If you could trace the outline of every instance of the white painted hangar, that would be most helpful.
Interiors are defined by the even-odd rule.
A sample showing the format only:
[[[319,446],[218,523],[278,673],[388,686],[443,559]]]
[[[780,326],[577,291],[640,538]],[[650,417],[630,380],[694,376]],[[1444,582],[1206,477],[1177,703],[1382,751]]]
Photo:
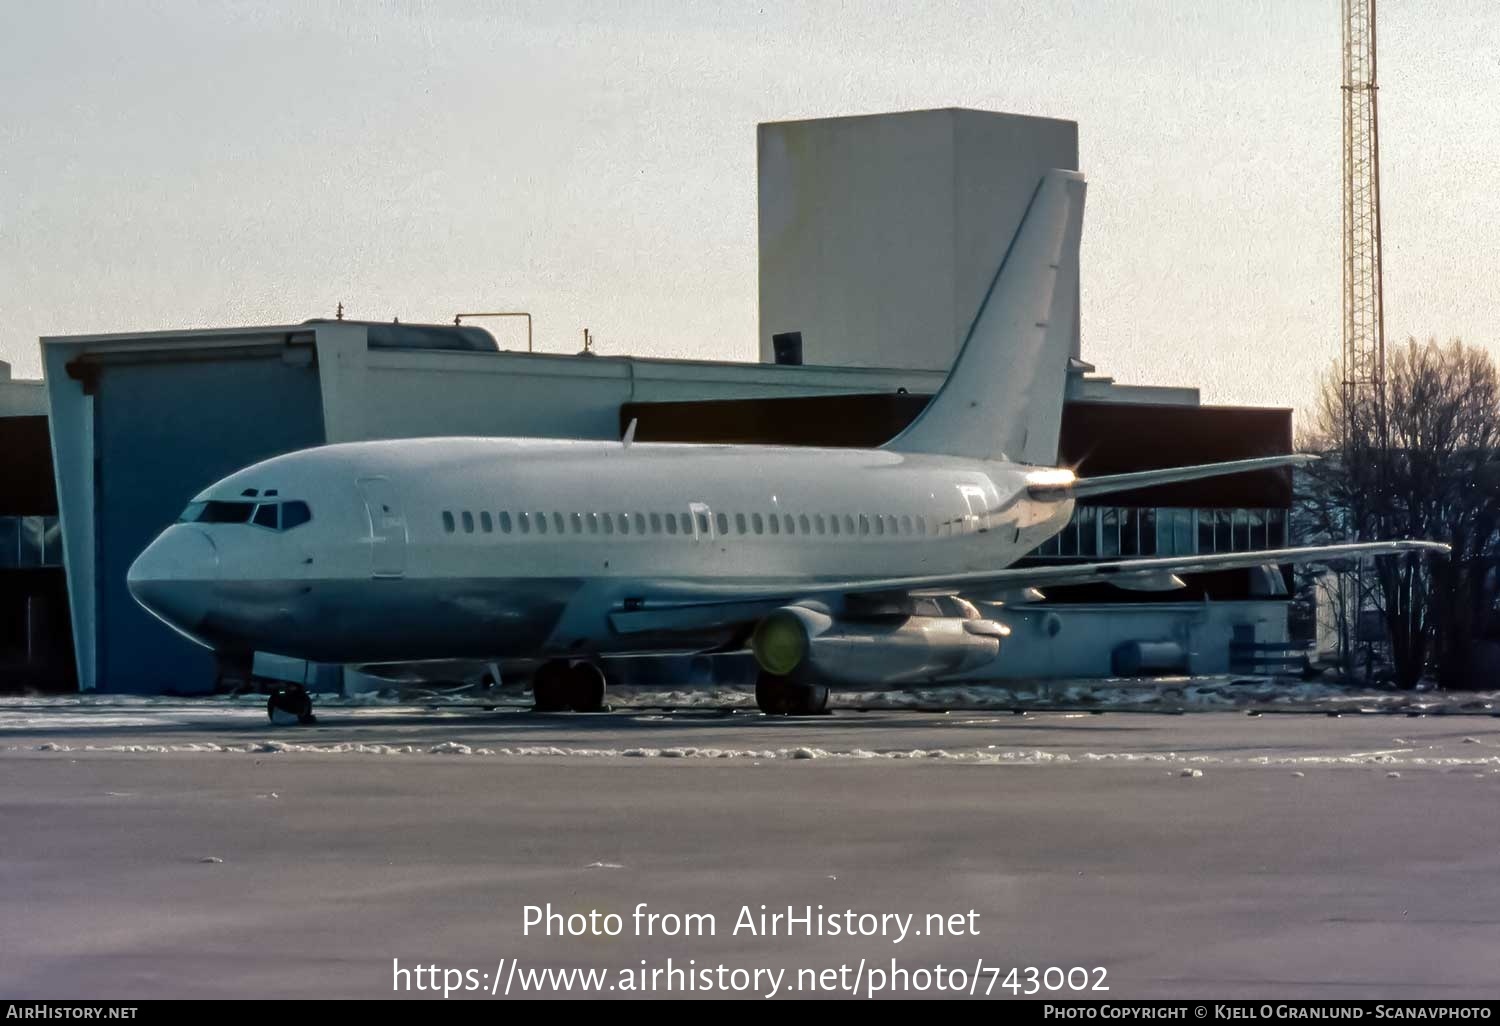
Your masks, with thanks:
[[[1043,170],[1077,167],[1077,127],[1071,122],[971,111],[943,110],[760,126],[760,363],[740,363],[501,351],[489,333],[473,326],[386,324],[325,319],[285,325],[43,338],[42,346],[77,686],[115,692],[204,692],[216,686],[212,655],[184,641],[136,606],[124,586],[125,568],[205,485],[251,462],[297,448],[345,440],[465,434],[613,438],[634,418],[640,440],[757,440],[811,444],[877,444],[899,431],[939,386]],[[1103,676],[1122,670],[1173,669],[1213,673],[1265,664],[1287,647],[1287,604],[1280,575],[1237,572],[1204,576],[1172,594],[1073,589],[1006,613],[1015,633],[983,677]],[[1291,411],[1204,407],[1193,388],[1122,386],[1089,372],[1076,332],[1062,454],[1090,454],[1080,472],[1106,473],[1290,451]],[[1043,561],[1274,547],[1284,542],[1291,487],[1283,474],[1266,472],[1112,498],[1110,507],[1082,506],[1061,538],[1033,558]],[[1099,441],[1134,433],[1150,444],[1100,448]],[[337,668],[313,668],[314,679],[336,685]]]

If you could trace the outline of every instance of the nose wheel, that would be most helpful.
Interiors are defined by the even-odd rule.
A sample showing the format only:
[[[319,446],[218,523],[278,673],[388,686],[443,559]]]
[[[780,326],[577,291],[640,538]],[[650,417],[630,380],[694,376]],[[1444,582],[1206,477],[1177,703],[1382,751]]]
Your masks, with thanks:
[[[271,723],[277,725],[308,725],[316,722],[312,709],[311,698],[301,685],[294,683],[275,688],[270,694],[267,705],[267,713]]]
[[[534,711],[543,712],[573,711],[578,712],[597,712],[605,710],[604,697],[606,689],[606,677],[601,667],[594,663],[585,661],[570,663],[564,660],[554,660],[546,663],[537,670],[533,678]]]

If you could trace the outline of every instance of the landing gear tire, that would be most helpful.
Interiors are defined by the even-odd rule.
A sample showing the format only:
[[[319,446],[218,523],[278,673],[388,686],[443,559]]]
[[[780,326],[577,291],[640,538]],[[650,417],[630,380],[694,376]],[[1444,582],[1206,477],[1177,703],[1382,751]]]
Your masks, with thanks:
[[[566,662],[555,660],[543,664],[533,675],[532,686],[534,699],[533,712],[556,712],[568,710],[571,706],[570,683],[571,673],[570,668]]]
[[[767,715],[786,715],[797,716],[820,715],[827,711],[829,689],[826,685],[795,682],[778,675],[762,672],[756,679],[756,703],[761,712]]]
[[[534,699],[533,711],[542,712],[598,712],[605,710],[606,677],[601,667],[594,663],[583,661],[572,663],[562,660],[554,660],[546,663],[535,672],[532,684]]]
[[[316,722],[312,709],[311,698],[301,685],[293,683],[275,688],[270,694],[267,705],[268,718],[273,725],[309,725]]]
[[[576,712],[599,712],[604,710],[604,697],[606,689],[606,680],[603,670],[595,663],[581,662],[574,665],[569,669],[568,691],[570,707]]]

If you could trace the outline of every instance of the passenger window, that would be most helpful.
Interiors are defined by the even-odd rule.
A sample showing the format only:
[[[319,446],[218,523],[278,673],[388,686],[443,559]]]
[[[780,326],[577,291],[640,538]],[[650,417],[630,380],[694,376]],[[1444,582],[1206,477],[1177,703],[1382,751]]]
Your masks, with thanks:
[[[499,515],[499,523],[501,531],[507,534],[511,533],[512,527],[512,523],[511,516],[509,512],[502,511]]]
[[[735,516],[736,534],[743,535],[747,532],[747,525],[744,513],[737,513]]]
[[[925,515],[918,515],[915,520],[915,526],[917,534],[925,536],[927,533],[927,525]]]
[[[461,514],[463,526],[465,533],[473,533],[474,529],[474,520],[471,512],[465,511]]]
[[[666,527],[668,535],[676,535],[677,531],[677,521],[675,516],[669,514],[666,517]]]
[[[727,514],[721,512],[716,515],[717,526],[719,536],[726,536],[729,532],[729,526]]]
[[[829,518],[830,533],[836,536],[840,534],[840,523],[838,515],[831,515]]]
[[[859,534],[866,537],[870,532],[870,523],[868,515],[862,513],[859,517]]]
[[[647,525],[646,519],[643,513],[637,512],[634,515],[636,533],[643,535],[646,533]]]
[[[548,519],[545,512],[537,512],[534,516],[536,531],[541,534],[546,534],[548,530]]]
[[[525,512],[519,512],[517,517],[519,532],[522,534],[528,534],[530,531],[530,521],[529,514]]]
[[[583,524],[582,515],[577,512],[573,512],[570,516],[571,528],[573,535],[581,534],[583,529]]]
[[[649,517],[650,527],[651,533],[656,534],[660,534],[662,530],[661,517],[659,513],[652,512]]]
[[[607,513],[602,515],[602,524],[605,535],[613,535],[614,531],[614,521],[613,516]]]
[[[587,514],[587,519],[588,530],[590,534],[599,534],[599,519],[597,513],[592,512]]]
[[[901,525],[900,530],[903,535],[910,535],[912,532],[912,518],[908,515],[903,515],[901,519]]]
[[[884,515],[876,515],[874,519],[875,535],[884,535],[885,531],[885,519]]]
[[[480,513],[480,524],[481,530],[485,533],[492,533],[493,529],[493,521],[491,515],[487,510]]]
[[[815,527],[817,534],[822,535],[825,533],[825,522],[823,514],[816,514],[814,518]]]
[[[284,503],[281,510],[281,527],[283,531],[290,530],[312,520],[310,509],[306,502],[298,500]]]
[[[799,516],[799,526],[802,534],[807,534],[811,533],[811,525],[809,517],[805,514]]]
[[[709,522],[706,514],[700,512],[695,514],[698,524],[698,531],[700,536],[707,536],[710,532]]]
[[[851,535],[855,533],[854,517],[848,513],[843,516],[844,527],[845,533]]]
[[[443,511],[442,517],[444,528],[447,533],[453,533],[455,530],[455,521],[452,513],[448,511]]]
[[[562,513],[554,511],[552,515],[553,524],[555,533],[562,534],[565,532],[565,519]]]
[[[760,535],[764,533],[764,525],[762,516],[759,512],[752,515],[752,522],[754,533]]]
[[[279,495],[279,489],[268,489],[264,491],[263,496],[267,498],[271,497],[275,497]]]
[[[278,509],[275,503],[258,505],[251,521],[258,526],[272,530],[278,530]]]
[[[768,519],[769,527],[769,533],[772,535],[778,535],[780,532],[780,518],[775,514],[771,514]]]
[[[618,515],[619,530],[622,535],[629,535],[631,528],[631,520],[629,515],[623,513]]]

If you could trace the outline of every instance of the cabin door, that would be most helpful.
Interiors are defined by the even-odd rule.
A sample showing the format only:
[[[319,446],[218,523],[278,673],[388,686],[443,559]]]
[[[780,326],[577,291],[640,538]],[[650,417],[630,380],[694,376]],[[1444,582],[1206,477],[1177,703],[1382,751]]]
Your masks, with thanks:
[[[959,491],[965,503],[966,511],[963,517],[962,534],[971,534],[985,531],[989,528],[986,522],[987,510],[987,503],[984,491],[981,487],[960,484]]]
[[[404,576],[406,565],[407,525],[396,490],[386,477],[359,478],[358,484],[367,512],[371,553],[371,573],[373,578],[400,578]]]

